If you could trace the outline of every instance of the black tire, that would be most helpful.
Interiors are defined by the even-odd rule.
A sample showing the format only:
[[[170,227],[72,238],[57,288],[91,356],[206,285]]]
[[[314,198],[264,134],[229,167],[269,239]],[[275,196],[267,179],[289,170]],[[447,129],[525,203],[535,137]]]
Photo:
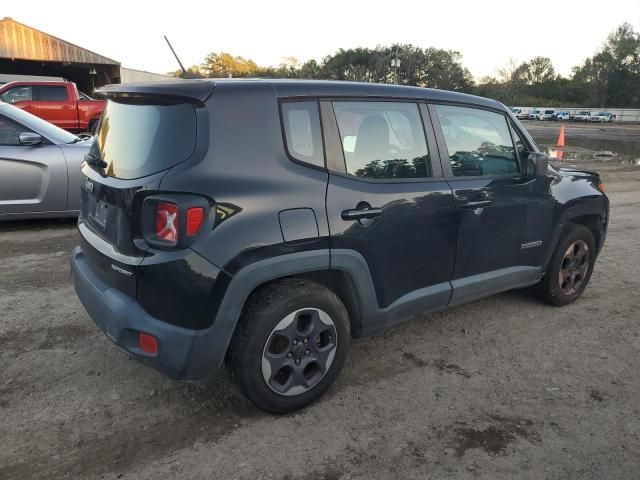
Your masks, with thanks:
[[[589,229],[581,225],[570,225],[564,233],[549,263],[548,269],[540,283],[534,287],[535,294],[541,299],[556,306],[567,305],[580,297],[587,286],[591,277],[596,257],[596,246],[594,236]],[[577,274],[574,280],[579,280],[579,284],[575,283],[571,289],[570,281],[566,281],[561,284],[561,270],[564,272],[570,270],[567,266],[570,258],[566,256],[570,247],[577,246],[583,249],[582,245],[586,245],[588,258],[573,272]],[[571,276],[563,274],[562,279]]]
[[[340,299],[330,290],[316,283],[302,279],[289,278],[277,281],[262,288],[249,298],[244,308],[231,346],[230,361],[232,376],[244,395],[260,409],[273,413],[287,413],[300,409],[321,397],[335,381],[345,362],[349,349],[351,336],[348,314]],[[276,326],[295,315],[301,315],[286,329],[288,337],[280,334],[286,347],[275,353],[279,361],[288,363],[274,374],[269,365],[265,374],[265,362],[269,364],[272,352],[268,351],[279,333],[286,330],[275,330]],[[318,376],[312,385],[292,387],[280,393],[274,390],[274,386],[279,388],[281,384],[274,380],[280,370],[292,376],[283,384],[288,385],[294,384],[301,371],[306,376],[307,368],[312,366],[318,371],[313,374]],[[312,327],[310,337],[299,336],[299,322],[308,310],[313,315],[316,311],[329,316],[335,328],[327,327],[321,322]],[[302,345],[302,339],[306,340],[305,345],[310,346],[318,341],[318,352],[328,347],[332,350],[330,362],[325,356],[316,360],[301,355],[309,355],[309,350],[297,351]],[[335,345],[319,345],[320,334],[316,332],[326,329],[322,334],[330,341],[335,331]],[[309,388],[304,392],[293,394],[292,388]],[[317,354],[315,345],[311,356]]]

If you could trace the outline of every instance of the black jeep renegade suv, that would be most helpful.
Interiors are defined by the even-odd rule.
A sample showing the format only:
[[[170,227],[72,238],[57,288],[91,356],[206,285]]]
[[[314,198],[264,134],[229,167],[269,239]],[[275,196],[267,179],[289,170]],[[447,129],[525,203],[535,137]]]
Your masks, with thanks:
[[[505,106],[493,100],[437,90],[385,85],[311,81],[263,80],[210,80],[110,86],[103,91],[109,97],[94,144],[83,167],[83,210],[78,223],[82,241],[71,257],[76,292],[95,323],[123,350],[173,378],[207,379],[227,365],[243,393],[260,408],[273,412],[291,412],[319,398],[335,380],[346,359],[351,338],[376,333],[405,318],[459,304],[510,289],[531,286],[544,299],[558,306],[574,301],[584,291],[605,238],[609,205],[597,173],[550,167],[527,132]]]

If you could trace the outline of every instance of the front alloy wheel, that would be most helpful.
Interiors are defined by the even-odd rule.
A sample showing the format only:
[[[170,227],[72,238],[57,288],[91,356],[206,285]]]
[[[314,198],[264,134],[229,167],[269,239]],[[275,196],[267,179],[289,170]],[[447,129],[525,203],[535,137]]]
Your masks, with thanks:
[[[559,274],[559,285],[563,294],[569,296],[574,294],[579,290],[586,278],[590,263],[590,252],[589,247],[584,240],[577,240],[569,246],[564,255]]]
[[[574,301],[581,295],[587,286],[591,276],[596,258],[596,242],[593,234],[586,226],[576,224],[568,226],[548,264],[546,273],[541,282],[534,287],[534,291],[538,297],[554,305],[559,306],[565,305]]]

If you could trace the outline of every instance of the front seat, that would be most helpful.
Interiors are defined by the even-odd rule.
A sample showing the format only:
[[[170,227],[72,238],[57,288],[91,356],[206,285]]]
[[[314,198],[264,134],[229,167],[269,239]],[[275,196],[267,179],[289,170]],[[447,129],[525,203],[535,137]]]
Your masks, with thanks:
[[[362,122],[359,128],[354,151],[354,159],[361,169],[374,160],[387,160],[389,155],[390,143],[389,127],[386,120],[382,117],[378,115],[368,115]]]

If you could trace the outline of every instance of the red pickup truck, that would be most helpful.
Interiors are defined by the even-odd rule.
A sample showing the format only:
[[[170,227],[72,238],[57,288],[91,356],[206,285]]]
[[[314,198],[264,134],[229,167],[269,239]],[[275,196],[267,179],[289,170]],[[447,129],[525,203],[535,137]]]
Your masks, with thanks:
[[[14,105],[56,125],[64,129],[75,132],[88,131],[93,132],[106,103],[102,100],[94,100],[77,90],[76,86],[73,82],[37,81],[18,81],[10,82],[0,86],[0,100]]]

